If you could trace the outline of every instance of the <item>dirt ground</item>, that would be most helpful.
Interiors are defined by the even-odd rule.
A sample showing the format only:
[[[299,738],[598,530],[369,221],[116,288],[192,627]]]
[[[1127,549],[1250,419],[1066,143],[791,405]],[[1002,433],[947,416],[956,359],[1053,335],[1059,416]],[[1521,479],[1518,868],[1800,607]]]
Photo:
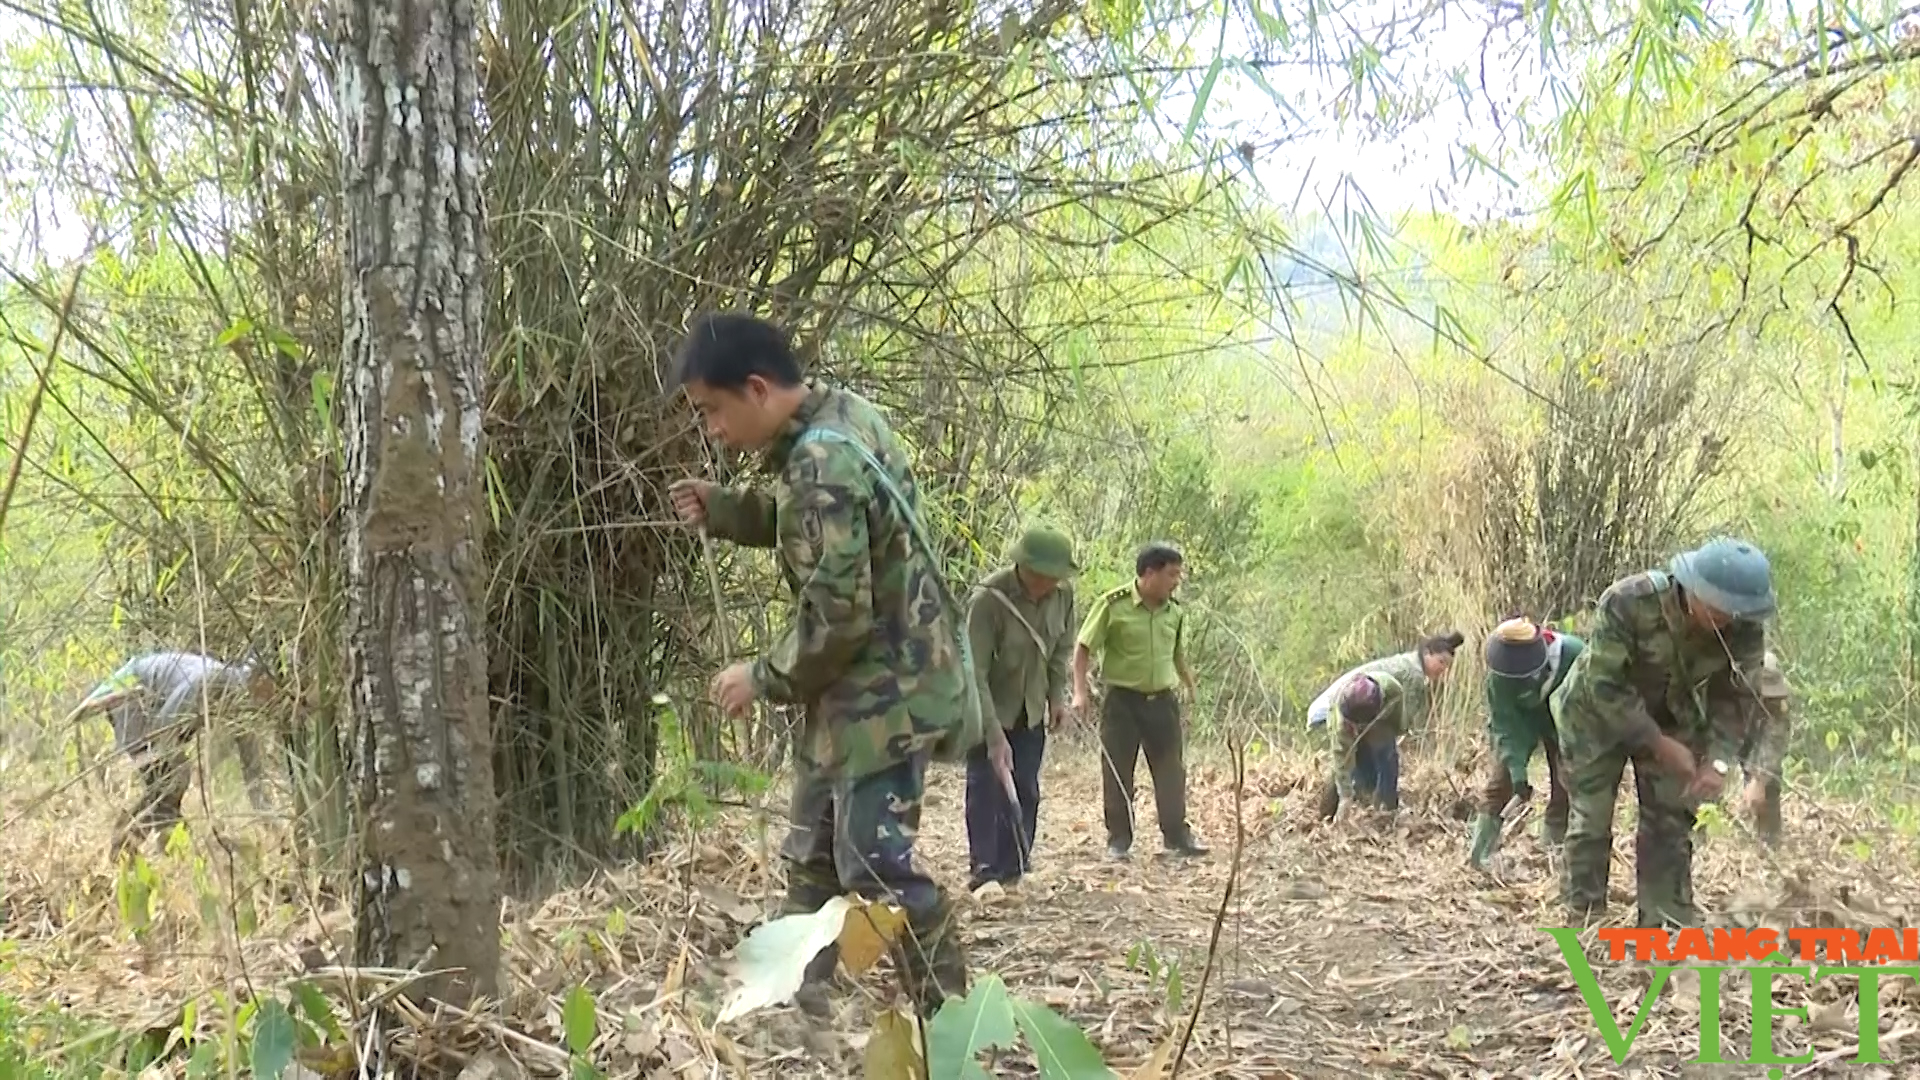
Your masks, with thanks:
[[[1509,838],[1490,877],[1468,869],[1460,796],[1467,777],[1413,770],[1400,819],[1333,834],[1313,820],[1314,761],[1285,755],[1255,758],[1237,790],[1228,762],[1195,764],[1190,785],[1195,824],[1214,851],[1202,861],[1160,859],[1145,766],[1133,862],[1105,860],[1097,771],[1085,747],[1059,744],[1047,766],[1035,871],[1018,891],[967,900],[966,940],[975,972],[996,972],[1014,994],[1046,1002],[1089,1033],[1120,1077],[1160,1075],[1143,1065],[1199,1010],[1179,1075],[1194,1078],[1768,1076],[1767,1065],[1687,1065],[1697,1053],[1698,1011],[1686,996],[1664,993],[1624,1065],[1615,1063],[1545,927],[1561,924],[1553,865],[1527,822]],[[885,963],[837,995],[838,1019],[820,1024],[782,1006],[713,1028],[729,949],[778,902],[778,870],[764,865],[756,820],[768,821],[765,849],[776,850],[784,820],[776,791],[762,820],[742,810],[641,865],[615,869],[580,887],[507,909],[508,984],[498,1005],[474,1015],[413,1016],[390,1052],[408,1060],[499,1076],[563,1071],[561,1001],[578,985],[598,1000],[596,1063],[609,1077],[855,1076],[872,1018],[892,1000],[895,982]],[[334,986],[346,917],[270,873],[279,826],[256,822],[156,862],[155,920],[139,941],[129,930],[103,850],[119,790],[71,789],[22,818],[23,794],[10,784],[0,856],[6,939],[0,993],[133,1030],[175,1022],[181,1005],[212,990],[270,992],[299,977]],[[1871,808],[1813,804],[1789,794],[1787,844],[1769,854],[1734,822],[1707,827],[1696,860],[1696,893],[1713,921],[1782,926],[1916,926],[1915,846],[1886,831]],[[1815,1051],[1812,1062],[1779,1066],[1786,1076],[1920,1077],[1920,994],[1909,980],[1882,988],[1879,1065],[1854,1064],[1853,990],[1826,981],[1807,1024],[1790,1019],[1775,1034],[1782,1054]],[[942,767],[933,777],[922,834],[926,862],[953,889],[963,886],[966,866],[960,771]],[[1650,974],[1643,965],[1594,961],[1624,1031]],[[1734,975],[1722,993],[1726,1058],[1747,1054],[1748,988]],[[1631,823],[1616,838],[1613,919],[1632,919]],[[982,1061],[994,1076],[1035,1076],[1031,1057],[1020,1050]],[[205,931],[245,910],[246,936]],[[1805,1005],[1804,982],[1782,978],[1781,1001]]]

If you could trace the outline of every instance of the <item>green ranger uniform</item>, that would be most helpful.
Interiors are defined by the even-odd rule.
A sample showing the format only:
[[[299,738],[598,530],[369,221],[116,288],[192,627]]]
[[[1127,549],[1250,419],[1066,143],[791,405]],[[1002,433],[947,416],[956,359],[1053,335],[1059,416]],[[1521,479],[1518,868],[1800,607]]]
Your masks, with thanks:
[[[774,548],[794,601],[793,620],[768,651],[751,664],[756,694],[772,702],[803,707],[803,735],[796,748],[790,831],[781,852],[788,865],[787,912],[811,912],[844,891],[887,900],[906,910],[913,935],[895,951],[906,987],[928,1016],[948,996],[965,994],[967,975],[947,894],[913,859],[927,767],[934,747],[963,726],[968,693],[956,633],[957,614],[946,610],[938,568],[916,550],[912,526],[873,467],[877,464],[918,515],[918,498],[906,452],[876,408],[851,392],[812,386],[805,401],[765,453],[765,466],[777,478],[771,494],[715,488],[706,502],[709,532],[743,545]],[[808,971],[815,983],[831,974],[838,954],[829,948]]]
[[[1382,707],[1374,719],[1363,725],[1350,722],[1344,717],[1337,696],[1328,723],[1332,753],[1333,782],[1336,795],[1334,809],[1355,799],[1355,766],[1361,748],[1391,748],[1405,731],[1408,721],[1408,704],[1414,698],[1400,679],[1382,669],[1364,672],[1380,690]],[[1381,804],[1376,792],[1370,795],[1371,801]],[[1425,676],[1421,674],[1418,682],[1425,683]]]
[[[1130,846],[1133,838],[1132,808],[1138,759],[1144,749],[1152,779],[1159,826],[1168,849],[1178,849],[1192,842],[1186,816],[1183,742],[1177,693],[1184,656],[1185,609],[1172,597],[1156,608],[1146,605],[1134,583],[1113,588],[1097,598],[1076,639],[1095,657],[1108,692],[1102,706],[1101,739],[1105,762],[1103,773],[1103,813],[1110,845],[1121,850]]]
[[[1767,651],[1758,681],[1759,704],[1748,703],[1747,714],[1750,726],[1740,754],[1743,781],[1761,780],[1766,797],[1755,826],[1760,837],[1768,843],[1777,842],[1782,828],[1782,768],[1790,730],[1791,686],[1780,669],[1775,653]]]
[[[1540,628],[1542,666],[1523,676],[1504,676],[1490,666],[1486,679],[1489,740],[1493,751],[1475,818],[1471,863],[1483,867],[1498,847],[1504,810],[1517,792],[1530,792],[1529,765],[1536,749],[1541,751],[1547,765],[1549,789],[1542,834],[1550,845],[1564,842],[1570,808],[1559,736],[1550,704],[1551,695],[1566,681],[1586,646],[1581,638]]]
[[[1565,753],[1571,806],[1562,897],[1575,918],[1586,920],[1605,910],[1615,801],[1626,764],[1632,759],[1640,811],[1635,848],[1640,927],[1695,924],[1691,883],[1692,834],[1696,807],[1686,793],[1691,777],[1670,776],[1655,764],[1650,751],[1663,733],[1688,746],[1701,768],[1736,760],[1744,735],[1748,677],[1762,667],[1764,641],[1762,618],[1772,610],[1772,593],[1763,556],[1747,545],[1719,541],[1675,559],[1672,572],[1648,571],[1616,581],[1598,600],[1588,645],[1550,701]],[[1756,618],[1736,618],[1719,632],[1695,627],[1683,603],[1683,586],[1727,614],[1758,613]],[[1701,577],[1705,569],[1747,590],[1723,587]],[[1725,573],[1728,559],[1758,560],[1758,571],[1742,564]]]

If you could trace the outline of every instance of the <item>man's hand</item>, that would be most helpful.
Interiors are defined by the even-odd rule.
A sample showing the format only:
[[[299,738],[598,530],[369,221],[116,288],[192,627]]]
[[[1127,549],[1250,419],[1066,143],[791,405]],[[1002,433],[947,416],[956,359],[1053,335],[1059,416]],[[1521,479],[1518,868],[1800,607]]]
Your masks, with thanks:
[[[1654,760],[1661,768],[1677,778],[1694,778],[1696,770],[1694,757],[1686,745],[1666,734],[1661,734],[1652,745],[1651,750]]]
[[[716,485],[708,481],[690,478],[677,481],[669,486],[669,493],[673,508],[683,523],[693,526],[704,526],[706,522],[708,498]]]
[[[1757,818],[1765,806],[1767,797],[1766,785],[1763,780],[1757,778],[1746,781],[1740,797],[1739,809],[1748,817]]]
[[[748,715],[756,695],[750,665],[744,661],[729,666],[717,674],[710,683],[710,697],[728,716],[738,719]]]
[[[1074,687],[1071,702],[1069,707],[1076,716],[1082,717],[1086,716],[1090,694],[1087,685],[1081,684]]]
[[[1048,729],[1058,732],[1067,726],[1071,718],[1070,708],[1065,703],[1056,700],[1048,703]]]
[[[1012,753],[1010,743],[1005,736],[1004,731],[996,724],[986,743],[986,752],[988,760],[996,775],[1002,778],[1003,784],[1010,784],[1012,771]]]
[[[1709,765],[1705,765],[1699,768],[1690,781],[1687,791],[1689,797],[1702,802],[1707,802],[1718,798],[1724,790],[1726,776]]]

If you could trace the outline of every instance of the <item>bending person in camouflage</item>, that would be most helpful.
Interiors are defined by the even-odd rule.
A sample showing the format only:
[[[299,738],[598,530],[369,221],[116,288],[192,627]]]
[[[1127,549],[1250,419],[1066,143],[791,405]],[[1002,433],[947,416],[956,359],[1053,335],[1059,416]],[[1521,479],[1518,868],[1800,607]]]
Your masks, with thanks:
[[[66,718],[71,724],[99,711],[108,713],[113,727],[116,751],[126,753],[140,772],[143,794],[117,833],[115,846],[143,843],[153,835],[171,830],[181,819],[181,805],[192,778],[190,750],[206,712],[237,701],[237,691],[244,690],[255,705],[269,701],[277,688],[269,672],[251,656],[236,666],[191,653],[155,653],[134,657],[95,689]],[[243,726],[232,733],[254,810],[269,810],[256,734]]]
[[[1739,757],[1744,784],[1739,808],[1754,821],[1756,831],[1765,844],[1777,843],[1782,829],[1782,768],[1790,725],[1791,687],[1781,671],[1775,653],[1767,651],[1758,681],[1759,704],[1748,703],[1749,728]]]
[[[1691,882],[1692,833],[1698,804],[1718,798],[1746,732],[1746,702],[1763,661],[1764,625],[1776,606],[1766,556],[1746,543],[1722,538],[1673,559],[1668,570],[1638,573],[1613,583],[1598,601],[1588,646],[1551,700],[1564,751],[1571,805],[1562,896],[1573,918],[1587,921],[1605,912],[1614,808],[1625,765],[1632,760],[1640,811],[1635,847],[1639,926],[1693,925],[1696,919]]]
[[[843,891],[889,901],[907,911],[910,931],[894,951],[906,988],[925,1016],[967,989],[967,972],[948,895],[914,860],[926,771],[936,747],[947,746],[980,723],[960,651],[959,612],[948,609],[938,567],[918,548],[918,496],[905,450],[874,406],[848,391],[806,383],[784,331],[746,316],[718,315],[699,320],[678,354],[676,378],[713,435],[732,448],[763,451],[763,466],[774,477],[771,494],[683,479],[670,492],[680,518],[738,544],[774,549],[793,598],[792,621],[763,656],[721,670],[710,688],[717,703],[733,717],[746,716],[755,700],[803,706],[802,730],[795,742],[791,829],[781,851],[788,868],[787,912],[812,912]],[[839,954],[830,947],[810,965],[800,1004],[819,1013]],[[1008,757],[999,725],[990,725],[996,762]]]
[[[1490,740],[1493,752],[1474,822],[1470,865],[1483,869],[1499,845],[1505,809],[1511,800],[1530,801],[1532,791],[1528,778],[1530,761],[1536,748],[1544,753],[1549,784],[1543,836],[1550,845],[1564,841],[1569,811],[1559,740],[1549,703],[1550,695],[1559,687],[1584,649],[1584,641],[1572,635],[1560,634],[1523,617],[1505,620],[1489,636],[1484,647]]]
[[[1348,680],[1337,696],[1328,723],[1331,736],[1333,781],[1338,801],[1330,820],[1338,824],[1350,819],[1358,801],[1390,811],[1399,809],[1397,741],[1403,729],[1408,694],[1397,677],[1381,672],[1357,675]]]
[[[992,880],[1010,888],[1030,869],[1040,802],[1040,778],[1049,726],[1057,726],[1066,711],[1070,661],[1074,642],[1074,595],[1070,581],[1078,572],[1069,538],[1055,529],[1036,527],[1026,530],[1015,546],[1011,565],[986,576],[969,599],[967,626],[982,700],[989,706],[989,720],[1002,728],[1011,751],[1012,778],[1019,805],[1013,807],[983,744],[971,753],[967,765],[965,812],[971,866],[970,891]]]
[[[1457,650],[1466,640],[1457,630],[1427,637],[1413,650],[1376,659],[1347,672],[1323,690],[1309,706],[1308,717],[1310,730],[1325,725],[1341,692],[1356,676],[1378,674],[1392,677],[1404,697],[1399,706],[1401,718],[1398,722],[1401,735],[1426,725],[1431,710],[1434,692],[1448,677]],[[1337,786],[1330,781],[1322,786],[1319,798],[1319,815],[1322,820],[1331,819],[1337,812],[1340,800]],[[1399,766],[1398,741],[1378,749],[1382,757],[1374,766],[1391,768],[1397,778]]]

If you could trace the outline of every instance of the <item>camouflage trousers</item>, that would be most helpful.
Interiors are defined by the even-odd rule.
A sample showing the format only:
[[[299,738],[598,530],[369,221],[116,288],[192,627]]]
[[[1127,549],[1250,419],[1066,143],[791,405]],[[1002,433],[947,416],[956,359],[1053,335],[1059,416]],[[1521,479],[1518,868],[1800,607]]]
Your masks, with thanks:
[[[1687,779],[1668,775],[1649,758],[1631,757],[1622,747],[1596,745],[1571,731],[1563,731],[1564,766],[1570,807],[1565,849],[1563,899],[1573,919],[1586,923],[1604,914],[1607,902],[1615,805],[1624,771],[1631,760],[1639,809],[1635,856],[1638,927],[1689,926],[1697,922],[1692,890],[1691,867],[1695,806],[1686,794]]]
[[[192,739],[177,739],[149,748],[137,763],[142,791],[121,829],[117,844],[139,846],[157,834],[165,835],[181,822],[183,801],[192,777],[191,757]]]
[[[967,969],[954,908],[944,888],[917,865],[914,857],[928,760],[923,754],[868,776],[852,780],[818,771],[796,757],[796,775],[791,804],[791,828],[781,850],[789,876],[783,912],[813,912],[834,897],[848,893],[897,905],[907,913],[908,925],[892,952],[904,986],[924,1016],[930,1017],[946,998],[963,996],[967,990]],[[828,980],[838,963],[838,948],[828,947],[808,966],[807,981],[817,984]]]
[[[141,793],[130,813],[123,820],[118,843],[140,845],[155,835],[168,833],[182,821],[182,805],[193,776],[193,755],[197,739],[192,731],[185,730],[161,735],[134,756],[141,783]],[[273,808],[264,779],[259,741],[251,732],[239,732],[232,739],[251,803],[256,812],[265,813]]]
[[[1782,781],[1777,777],[1763,779],[1765,798],[1754,825],[1755,832],[1763,842],[1770,845],[1778,842],[1782,831]],[[1756,777],[1750,770],[1755,748],[1750,741],[1742,750],[1740,761],[1743,783],[1749,782]]]

